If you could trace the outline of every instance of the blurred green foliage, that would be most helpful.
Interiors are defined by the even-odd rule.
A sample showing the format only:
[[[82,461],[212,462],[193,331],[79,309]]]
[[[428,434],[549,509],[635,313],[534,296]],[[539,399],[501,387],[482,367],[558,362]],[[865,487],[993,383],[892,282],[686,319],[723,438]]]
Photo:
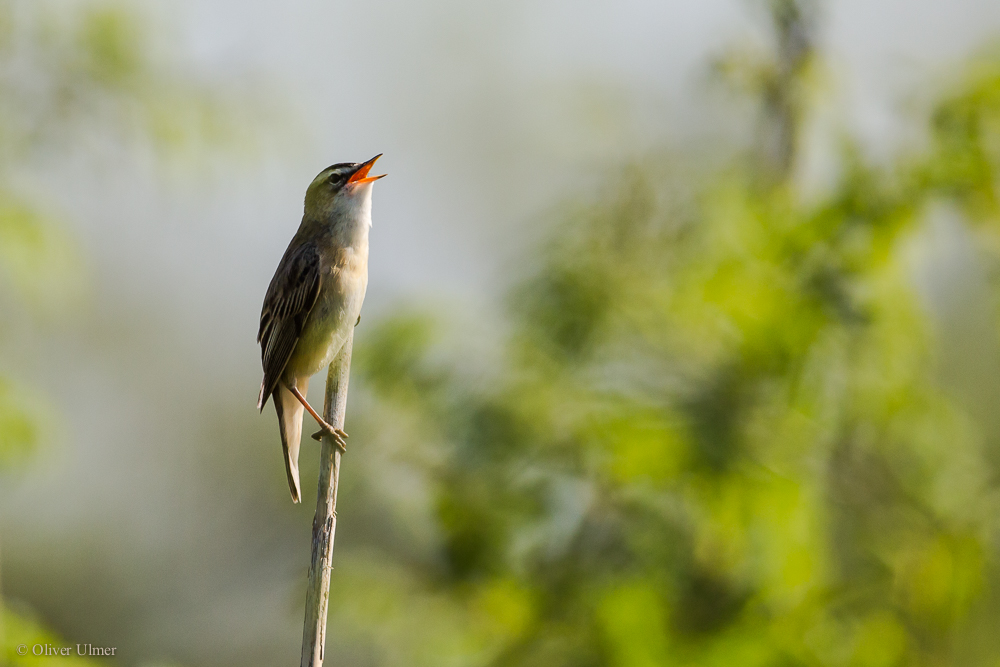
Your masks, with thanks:
[[[360,342],[355,366],[375,395],[367,416],[381,434],[374,446],[392,449],[424,494],[435,541],[425,559],[398,559],[393,548],[357,554],[341,543],[331,624],[372,647],[372,664],[470,664],[569,667],[684,665],[802,666],[995,665],[999,655],[1000,594],[998,444],[939,380],[931,320],[915,289],[912,246],[922,237],[929,208],[944,203],[958,210],[987,260],[998,267],[1000,159],[1000,58],[983,59],[934,107],[925,148],[886,165],[870,161],[860,147],[846,142],[836,185],[817,201],[804,199],[794,176],[813,52],[810,17],[797,2],[772,2],[776,47],[755,76],[761,140],[751,152],[712,172],[684,169],[685,157],[650,157],[608,177],[604,192],[570,208],[508,301],[511,328],[502,365],[483,382],[446,361],[428,318],[408,315],[390,319]]]
[[[27,406],[18,392],[13,390],[9,382],[0,378],[0,469],[10,468],[24,461],[29,455],[39,440],[39,424],[33,411]]]
[[[77,646],[60,638],[44,628],[42,624],[25,611],[19,614],[9,609],[0,608],[0,612],[3,616],[0,626],[4,631],[0,638],[0,659],[4,665],[12,667],[56,667],[56,665],[65,665],[69,667],[93,667],[101,662],[77,655]],[[71,648],[70,655],[60,655],[54,656],[34,655],[33,652],[38,646],[37,652],[42,653],[46,647]]]
[[[51,207],[19,186],[20,169],[37,157],[54,149],[65,151],[104,130],[129,140],[132,127],[155,139],[174,134],[192,137],[198,130],[186,125],[172,134],[159,119],[173,114],[162,106],[169,99],[173,108],[210,103],[192,85],[182,90],[180,81],[167,71],[150,64],[140,22],[124,3],[90,3],[69,8],[49,2],[24,2],[1,0],[0,5],[0,294],[11,308],[14,298],[30,308],[61,309],[81,294],[82,261],[68,232],[60,225]],[[20,396],[23,391],[0,376],[0,465],[21,459],[37,440],[37,430]]]
[[[630,667],[662,665],[812,666],[996,665],[1000,647],[994,628],[1000,618],[997,434],[943,386],[932,319],[915,289],[913,247],[924,240],[929,209],[944,205],[956,211],[987,268],[999,267],[1000,56],[972,63],[929,113],[925,145],[888,163],[872,161],[861,147],[845,141],[836,183],[820,197],[805,197],[795,175],[817,75],[813,7],[806,2],[772,0],[773,48],[731,52],[717,70],[751,94],[759,117],[747,150],[719,168],[694,168],[691,156],[652,154],[606,177],[604,190],[562,208],[561,218],[508,295],[504,355],[491,373],[449,358],[447,324],[414,312],[395,316],[359,338],[352,404],[372,435],[364,456],[344,459],[345,500],[341,515],[328,648],[339,664]],[[157,148],[179,152],[230,131],[216,99],[154,64],[142,21],[118,4],[83,4],[58,16],[47,2],[0,1],[0,296],[14,295],[24,304],[61,303],[79,281],[82,262],[51,209],[18,187],[17,170],[34,155],[106,132],[151,138]],[[38,407],[15,382],[0,376],[0,476],[27,459],[42,439]],[[2,610],[0,661],[15,664],[14,645],[60,642],[26,611]],[[354,520],[379,526],[358,543],[347,539]]]
[[[0,0],[0,295],[12,306],[12,298],[30,309],[59,312],[80,299],[86,282],[84,263],[70,234],[60,222],[60,213],[23,185],[22,171],[33,162],[55,154],[70,154],[75,150],[92,151],[98,138],[111,145],[117,142],[141,142],[166,159],[203,152],[206,146],[235,146],[237,136],[248,126],[239,121],[231,100],[152,55],[155,46],[134,6],[119,2],[84,2],[69,6],[61,3]],[[37,439],[23,404],[13,399],[21,392],[7,380],[0,380],[0,463],[16,458],[9,452],[22,452]]]
[[[51,156],[91,150],[100,143],[141,142],[164,157],[192,154],[206,145],[227,143],[242,126],[233,121],[232,108],[221,95],[152,56],[153,45],[135,6],[122,2],[87,2],[70,4],[50,1],[0,0],[0,303],[6,312],[0,320],[0,337],[10,325],[12,310],[22,317],[30,312],[62,312],[81,296],[86,279],[84,263],[70,234],[60,222],[60,213],[25,185],[24,171]],[[0,371],[0,476],[12,474],[42,441],[42,405],[24,388]],[[64,644],[27,613],[5,609],[0,598],[0,664],[95,664],[91,659],[18,657],[13,649],[18,643]]]

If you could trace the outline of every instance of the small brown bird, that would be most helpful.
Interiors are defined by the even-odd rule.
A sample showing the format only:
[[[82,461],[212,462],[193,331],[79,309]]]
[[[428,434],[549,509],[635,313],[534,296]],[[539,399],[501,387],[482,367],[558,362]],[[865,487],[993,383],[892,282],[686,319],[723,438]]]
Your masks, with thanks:
[[[307,188],[302,222],[281,259],[267,290],[262,309],[258,338],[262,351],[263,378],[257,407],[262,411],[268,398],[272,397],[278,419],[289,487],[294,502],[300,502],[298,459],[304,409],[322,426],[316,437],[328,432],[343,452],[347,434],[327,423],[306,401],[309,378],[332,362],[343,346],[351,329],[359,320],[368,280],[368,243],[371,214],[372,183],[385,176],[367,176],[381,154],[363,163],[340,163],[323,170]]]

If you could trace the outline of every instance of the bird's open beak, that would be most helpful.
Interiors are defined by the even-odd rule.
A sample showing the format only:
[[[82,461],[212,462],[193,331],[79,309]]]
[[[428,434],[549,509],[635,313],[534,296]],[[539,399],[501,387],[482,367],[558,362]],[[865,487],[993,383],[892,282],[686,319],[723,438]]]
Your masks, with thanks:
[[[348,180],[348,184],[358,184],[372,182],[382,178],[387,175],[385,174],[369,177],[368,174],[376,161],[380,158],[382,154],[379,154],[361,165]]]

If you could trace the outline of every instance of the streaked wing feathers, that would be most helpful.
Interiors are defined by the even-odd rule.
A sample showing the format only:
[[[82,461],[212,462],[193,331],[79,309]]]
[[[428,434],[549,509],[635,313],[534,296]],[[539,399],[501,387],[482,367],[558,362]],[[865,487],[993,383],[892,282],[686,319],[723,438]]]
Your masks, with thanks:
[[[319,253],[311,244],[289,248],[282,259],[268,288],[262,309],[258,339],[261,346],[264,376],[257,408],[262,409],[276,386],[292,354],[305,322],[317,299],[321,284],[321,270]]]

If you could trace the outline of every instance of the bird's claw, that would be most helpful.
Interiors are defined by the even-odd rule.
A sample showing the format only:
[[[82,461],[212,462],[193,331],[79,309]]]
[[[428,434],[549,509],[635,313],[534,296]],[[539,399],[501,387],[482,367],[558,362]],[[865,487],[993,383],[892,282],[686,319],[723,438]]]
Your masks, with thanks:
[[[313,434],[312,437],[314,440],[321,441],[323,436],[326,434],[330,435],[334,443],[342,453],[346,453],[346,439],[350,436],[341,429],[337,429],[325,424],[321,426],[321,430]]]

